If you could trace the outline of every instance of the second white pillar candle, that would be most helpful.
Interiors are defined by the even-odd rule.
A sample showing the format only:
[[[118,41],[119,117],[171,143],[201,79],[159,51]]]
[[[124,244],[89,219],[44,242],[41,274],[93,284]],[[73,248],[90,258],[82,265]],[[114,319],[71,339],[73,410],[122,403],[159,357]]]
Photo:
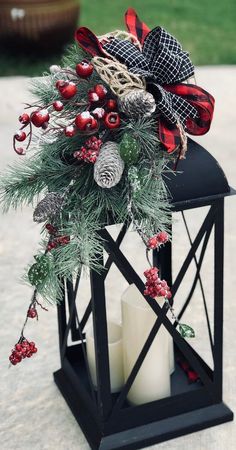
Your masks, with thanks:
[[[162,324],[150,348],[128,393],[127,398],[131,403],[136,405],[146,403],[166,397],[170,395],[170,341],[169,334]],[[155,322],[157,317],[135,285],[130,285],[122,296],[122,322],[123,344],[124,375],[126,381],[138,357]],[[160,297],[160,307],[163,303],[163,299]]]

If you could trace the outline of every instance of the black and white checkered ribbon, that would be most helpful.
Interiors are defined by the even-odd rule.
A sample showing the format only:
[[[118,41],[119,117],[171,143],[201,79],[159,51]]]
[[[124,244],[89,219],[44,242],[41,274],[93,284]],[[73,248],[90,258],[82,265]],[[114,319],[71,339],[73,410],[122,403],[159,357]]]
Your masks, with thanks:
[[[187,117],[196,118],[198,114],[195,108],[182,98],[166,91],[164,87],[166,85],[182,82],[194,75],[194,67],[187,52],[183,51],[181,46],[178,41],[161,27],[156,27],[146,35],[143,47],[142,52],[131,42],[114,38],[103,46],[105,50],[119,61],[125,64],[130,72],[144,77],[150,85],[150,90],[156,98],[158,111],[166,117],[171,123],[175,123],[179,120],[184,124]]]

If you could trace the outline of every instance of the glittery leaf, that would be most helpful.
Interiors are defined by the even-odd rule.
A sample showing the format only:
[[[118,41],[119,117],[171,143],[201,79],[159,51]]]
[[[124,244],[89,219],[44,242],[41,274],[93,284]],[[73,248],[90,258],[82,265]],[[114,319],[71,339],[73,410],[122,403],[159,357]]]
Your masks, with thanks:
[[[129,133],[125,133],[120,144],[119,151],[120,149],[120,154],[123,160],[127,165],[131,165],[136,163],[138,159],[140,151],[140,146],[136,139],[131,135]]]
[[[195,332],[193,328],[186,324],[179,324],[179,331],[182,337],[185,338],[194,338],[195,336]]]
[[[37,287],[41,285],[44,282],[48,275],[50,267],[49,258],[45,255],[41,255],[43,256],[36,255],[38,256],[35,256],[36,263],[33,264],[30,268],[28,272],[28,276],[29,280],[32,285]]]

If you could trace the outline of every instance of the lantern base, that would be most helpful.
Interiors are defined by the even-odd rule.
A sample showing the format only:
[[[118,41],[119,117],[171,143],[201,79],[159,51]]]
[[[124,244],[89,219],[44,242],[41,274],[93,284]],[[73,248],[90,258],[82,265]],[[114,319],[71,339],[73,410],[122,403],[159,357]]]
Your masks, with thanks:
[[[223,402],[171,417],[116,433],[104,436],[103,434],[98,432],[98,428],[97,424],[93,423],[93,418],[87,412],[82,400],[74,389],[64,370],[61,369],[54,373],[54,379],[60,391],[74,415],[90,445],[92,450],[100,450],[139,449],[178,437],[184,435],[233,420],[233,413]]]

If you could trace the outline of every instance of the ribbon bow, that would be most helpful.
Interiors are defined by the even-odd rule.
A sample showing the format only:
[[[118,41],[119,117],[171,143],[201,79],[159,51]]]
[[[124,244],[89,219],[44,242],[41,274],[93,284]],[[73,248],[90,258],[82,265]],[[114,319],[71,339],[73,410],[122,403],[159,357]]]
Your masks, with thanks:
[[[214,99],[208,92],[195,85],[182,82],[194,75],[194,67],[187,52],[183,51],[177,40],[161,27],[157,27],[150,31],[146,24],[140,21],[134,9],[129,8],[125,15],[125,20],[128,31],[138,40],[143,47],[141,52],[135,44],[129,41],[114,38],[102,44],[91,31],[84,27],[77,30],[76,39],[81,47],[93,55],[106,56],[110,55],[126,65],[129,71],[145,78],[147,83],[147,90],[153,94],[156,101],[159,118],[159,132],[160,140],[170,154],[181,145],[182,140],[181,133],[181,127],[187,132],[194,135],[203,135],[209,130],[213,115],[214,107]]]

